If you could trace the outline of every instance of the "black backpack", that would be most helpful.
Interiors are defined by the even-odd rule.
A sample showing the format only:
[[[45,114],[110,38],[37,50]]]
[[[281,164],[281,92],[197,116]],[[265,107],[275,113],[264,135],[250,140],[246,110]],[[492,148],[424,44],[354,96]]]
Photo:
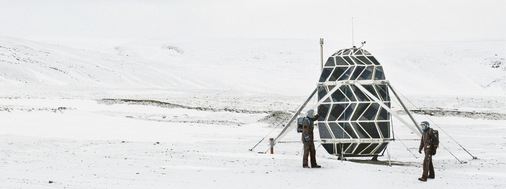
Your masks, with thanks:
[[[298,133],[302,133],[303,131],[303,122],[305,121],[309,121],[304,119],[308,119],[305,117],[299,117],[297,120],[297,131]]]
[[[430,135],[431,138],[430,143],[430,148],[432,149],[431,153],[432,151],[431,155],[435,155],[439,144],[439,137],[438,130],[431,129],[430,132],[431,132]]]

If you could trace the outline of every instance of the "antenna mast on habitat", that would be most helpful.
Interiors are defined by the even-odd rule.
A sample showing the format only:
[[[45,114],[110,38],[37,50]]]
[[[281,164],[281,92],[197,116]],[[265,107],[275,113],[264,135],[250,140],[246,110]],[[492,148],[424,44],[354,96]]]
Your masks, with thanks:
[[[353,16],[351,22],[352,20],[352,29],[351,27],[352,31],[352,47],[355,47],[354,42],[354,25]]]
[[[321,62],[321,71],[323,71],[323,52],[324,38],[320,38],[320,48]]]

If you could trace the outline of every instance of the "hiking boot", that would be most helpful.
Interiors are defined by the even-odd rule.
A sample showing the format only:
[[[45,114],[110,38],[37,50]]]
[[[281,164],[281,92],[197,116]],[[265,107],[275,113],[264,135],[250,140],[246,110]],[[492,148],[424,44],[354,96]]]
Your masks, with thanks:
[[[303,165],[303,168],[309,168],[309,166],[305,165]]]
[[[434,179],[436,177],[434,176],[429,176],[426,178],[430,179]]]
[[[423,182],[427,181],[427,178],[421,177],[417,179],[420,181],[425,181]]]
[[[321,166],[319,165],[316,165],[312,166],[312,168],[321,168]]]

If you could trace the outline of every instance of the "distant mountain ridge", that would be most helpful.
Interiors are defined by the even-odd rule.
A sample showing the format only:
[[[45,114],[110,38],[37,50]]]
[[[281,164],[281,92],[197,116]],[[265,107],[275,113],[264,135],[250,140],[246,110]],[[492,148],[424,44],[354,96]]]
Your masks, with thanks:
[[[0,38],[0,86],[9,89],[23,88],[28,90],[34,88],[51,91],[84,90],[119,90],[123,89],[136,90],[193,90],[197,89],[210,90],[237,91],[247,93],[260,92],[303,96],[314,87],[319,76],[319,46],[308,40],[243,39],[207,40],[191,40],[165,39],[138,41],[117,46],[108,50],[81,49],[10,38]],[[465,95],[506,95],[506,67],[504,61],[505,41],[493,41],[491,42],[469,42],[413,43],[405,45],[373,44],[363,47],[374,55],[384,67],[386,76],[396,87],[408,94]],[[337,50],[330,47],[325,49],[325,53],[329,55]]]

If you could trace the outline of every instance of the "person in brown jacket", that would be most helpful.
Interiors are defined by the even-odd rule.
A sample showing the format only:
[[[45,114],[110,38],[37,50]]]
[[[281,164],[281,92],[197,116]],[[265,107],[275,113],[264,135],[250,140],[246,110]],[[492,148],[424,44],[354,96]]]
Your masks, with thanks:
[[[423,148],[425,155],[423,163],[423,173],[421,178],[418,178],[418,180],[423,181],[427,181],[427,178],[433,179],[435,178],[435,174],[432,161],[432,151],[431,147],[432,135],[431,136],[432,129],[430,128],[430,124],[426,121],[422,121],[421,124],[423,131],[421,140],[419,148],[420,155]]]
[[[320,116],[323,110],[323,106],[317,115],[314,115],[314,110],[309,110],[302,124],[303,126],[303,130],[301,138],[304,145],[303,164],[303,168],[309,168],[308,163],[308,157],[310,154],[311,158],[311,168],[321,168],[321,166],[316,164],[316,153],[315,149],[313,132],[314,126],[314,121],[316,121]]]

